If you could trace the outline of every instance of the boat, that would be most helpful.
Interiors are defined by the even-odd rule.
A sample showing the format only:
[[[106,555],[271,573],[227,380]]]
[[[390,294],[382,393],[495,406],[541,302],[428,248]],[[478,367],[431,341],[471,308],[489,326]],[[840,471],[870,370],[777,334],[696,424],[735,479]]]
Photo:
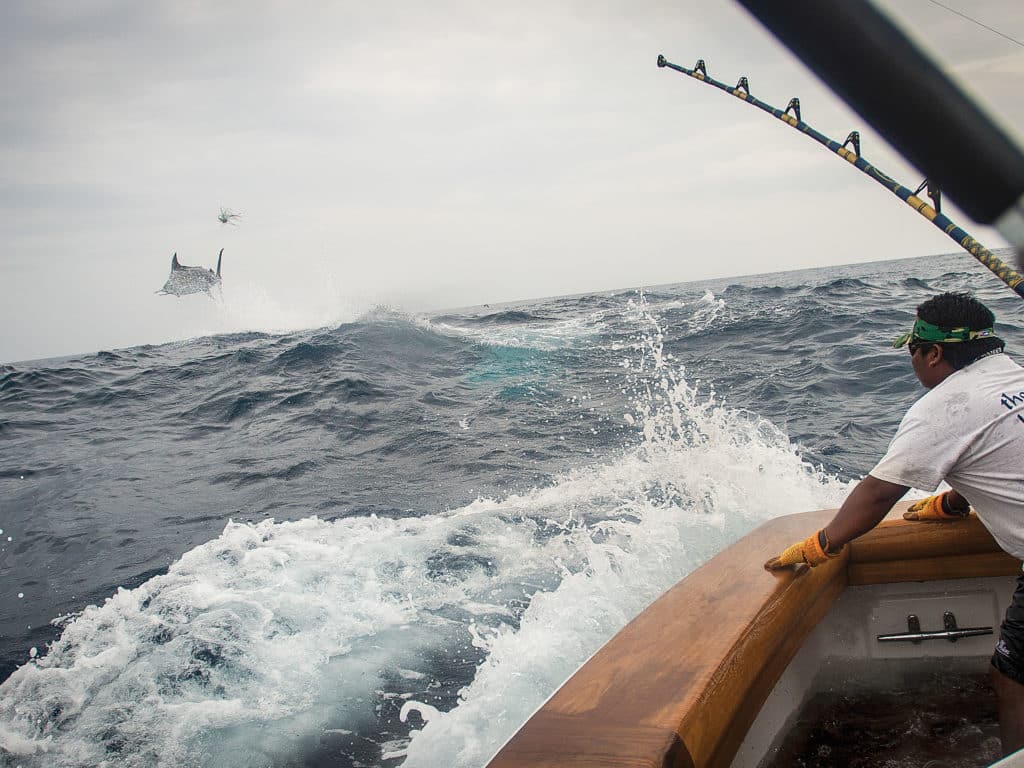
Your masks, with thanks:
[[[784,740],[819,693],[899,683],[903,689],[957,672],[985,678],[1005,608],[1009,605],[1021,563],[1001,550],[973,512],[964,520],[938,524],[903,521],[908,503],[901,503],[874,529],[849,543],[838,556],[819,566],[768,573],[763,568],[764,559],[828,524],[837,510],[807,512],[775,518],[733,544],[663,594],[580,667],[493,756],[487,768],[760,768],[799,764],[845,765],[841,759],[784,762]],[[938,217],[940,187],[977,223],[993,224],[1017,251],[1017,266],[1024,269],[1024,153],[867,0],[739,1],[925,175],[934,209],[862,160],[857,133],[841,145],[821,135],[819,141],[887,186],[949,234],[957,229]],[[692,70],[659,59],[658,63],[712,84],[817,138],[801,119],[796,98],[784,112],[752,98],[745,76],[733,88],[710,79],[702,61]],[[1024,284],[1005,264],[985,264],[1023,298]],[[998,761],[997,750],[989,761],[1003,768],[1024,768],[1024,751]],[[987,254],[966,234],[955,239],[984,264]],[[925,759],[913,764],[938,768],[948,761]],[[959,713],[967,722],[978,713],[966,708]],[[979,753],[960,764],[979,765]],[[889,754],[874,764],[895,764]]]
[[[767,573],[763,568],[765,557],[828,523],[836,510],[799,513],[772,519],[732,545],[676,584],[621,630],[558,689],[488,763],[488,768],[569,767],[634,768],[751,768],[768,765],[805,704],[823,689],[893,680],[912,681],[957,670],[985,676],[999,628],[1022,564],[1001,550],[974,514],[962,521],[937,524],[903,521],[906,502],[898,504],[879,526],[849,544],[838,557],[818,567]]]

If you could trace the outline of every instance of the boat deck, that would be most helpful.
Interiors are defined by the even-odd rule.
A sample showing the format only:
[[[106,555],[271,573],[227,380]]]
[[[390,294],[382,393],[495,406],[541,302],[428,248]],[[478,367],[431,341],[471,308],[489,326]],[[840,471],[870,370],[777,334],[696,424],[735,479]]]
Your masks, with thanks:
[[[901,768],[982,768],[1001,758],[999,729],[995,698],[987,672],[969,674],[931,674],[909,686],[894,689],[850,692],[820,691],[809,700],[779,746],[772,753],[762,768],[830,768],[837,766],[872,768],[885,765],[897,765]]]

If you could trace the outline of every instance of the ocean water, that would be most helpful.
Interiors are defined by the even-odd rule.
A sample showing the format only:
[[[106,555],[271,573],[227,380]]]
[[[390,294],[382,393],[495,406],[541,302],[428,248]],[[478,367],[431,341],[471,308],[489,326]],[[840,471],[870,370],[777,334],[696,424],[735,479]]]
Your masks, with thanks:
[[[0,753],[0,766],[480,766],[586,658],[665,589],[768,518],[837,504],[884,450],[905,409],[922,393],[903,350],[892,350],[891,339],[911,326],[915,305],[937,291],[970,289],[993,309],[1011,354],[1024,350],[1024,303],[972,258],[958,254],[551,299],[414,316],[382,308],[344,325],[279,335],[244,333],[0,367]]]

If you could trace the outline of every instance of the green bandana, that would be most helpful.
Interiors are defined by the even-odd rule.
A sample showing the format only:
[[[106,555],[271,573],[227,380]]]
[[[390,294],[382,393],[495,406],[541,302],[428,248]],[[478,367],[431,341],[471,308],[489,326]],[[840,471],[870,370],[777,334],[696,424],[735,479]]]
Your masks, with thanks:
[[[969,341],[974,339],[994,337],[994,328],[989,328],[973,331],[966,327],[944,328],[931,324],[917,317],[911,332],[902,334],[893,341],[893,347],[898,348],[902,347],[909,342],[938,342],[951,343]]]

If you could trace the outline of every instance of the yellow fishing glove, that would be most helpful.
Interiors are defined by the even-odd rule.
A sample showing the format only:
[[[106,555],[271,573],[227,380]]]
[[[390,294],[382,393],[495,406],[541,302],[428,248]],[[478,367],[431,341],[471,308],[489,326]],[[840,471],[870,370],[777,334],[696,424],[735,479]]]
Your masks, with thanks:
[[[810,537],[787,548],[778,556],[770,559],[764,564],[765,570],[775,570],[794,566],[800,564],[806,564],[813,568],[838,555],[842,550],[842,545],[834,552],[823,528]]]
[[[970,513],[970,507],[959,509],[952,507],[949,500],[949,491],[931,496],[917,501],[911,505],[903,515],[904,519],[911,521],[932,522],[949,522],[963,519]]]

